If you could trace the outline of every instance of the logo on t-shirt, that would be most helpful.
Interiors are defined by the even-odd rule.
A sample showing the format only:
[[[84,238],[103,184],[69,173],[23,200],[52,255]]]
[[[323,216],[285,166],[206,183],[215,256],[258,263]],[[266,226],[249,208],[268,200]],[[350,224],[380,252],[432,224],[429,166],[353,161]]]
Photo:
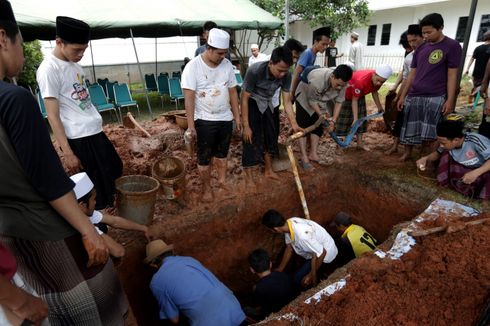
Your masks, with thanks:
[[[439,63],[442,59],[444,55],[442,50],[438,49],[433,51],[432,51],[430,55],[429,56],[429,63],[431,64],[435,64]]]
[[[356,89],[355,87],[354,92],[356,95],[360,95],[361,94],[361,90],[357,88]]]
[[[476,157],[476,155],[475,151],[471,150],[469,150],[465,153],[465,157],[468,159],[470,159]]]

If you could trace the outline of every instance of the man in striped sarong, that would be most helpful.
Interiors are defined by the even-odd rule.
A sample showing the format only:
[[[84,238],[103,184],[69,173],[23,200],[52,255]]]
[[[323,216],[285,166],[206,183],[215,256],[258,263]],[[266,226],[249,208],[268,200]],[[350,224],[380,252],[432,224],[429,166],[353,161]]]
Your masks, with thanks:
[[[66,174],[55,151],[38,105],[31,93],[24,89],[2,81],[18,75],[22,70],[24,62],[22,39],[10,3],[5,0],[0,1],[0,172],[0,242],[11,251],[17,261],[17,272],[23,280],[48,306],[48,320],[51,325],[123,325],[128,309],[126,299],[108,256],[107,248],[93,226],[79,207],[72,190],[75,185]]]

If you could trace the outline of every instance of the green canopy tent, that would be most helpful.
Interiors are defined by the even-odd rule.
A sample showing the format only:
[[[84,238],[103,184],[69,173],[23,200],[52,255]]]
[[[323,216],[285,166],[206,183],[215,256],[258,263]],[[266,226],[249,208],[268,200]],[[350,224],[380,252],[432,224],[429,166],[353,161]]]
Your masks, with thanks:
[[[91,26],[91,39],[114,38],[145,37],[152,38],[174,36],[186,36],[199,35],[205,21],[211,20],[215,22],[222,28],[227,28],[232,30],[251,29],[277,29],[282,25],[282,21],[247,0],[143,0],[139,1],[125,0],[64,0],[60,1],[18,0],[10,0],[24,39],[28,41],[37,39],[42,40],[55,40],[55,22],[56,16],[68,16],[83,20]],[[139,62],[135,46],[137,62],[139,67]],[[147,101],[151,112],[148,96]]]

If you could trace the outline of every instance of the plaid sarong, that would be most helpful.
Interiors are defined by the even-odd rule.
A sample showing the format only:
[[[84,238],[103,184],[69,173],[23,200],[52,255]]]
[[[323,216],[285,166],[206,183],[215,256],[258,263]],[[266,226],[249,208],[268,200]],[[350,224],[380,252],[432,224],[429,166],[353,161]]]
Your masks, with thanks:
[[[473,198],[487,199],[490,198],[490,172],[486,172],[479,177],[471,184],[464,184],[461,180],[464,175],[473,170],[456,162],[451,156],[447,150],[442,155],[438,168],[437,179],[439,185],[452,189],[466,196]]]
[[[352,107],[352,102],[347,100],[342,103],[341,111],[338,118],[336,123],[335,130],[337,136],[344,136],[348,134],[351,128],[353,122]],[[366,104],[364,95],[358,100],[358,118],[360,119],[366,116]],[[365,133],[367,130],[367,120],[357,129],[357,134],[361,133]]]
[[[76,235],[57,241],[33,241],[10,237],[0,236],[0,240],[16,257],[18,268],[17,272],[21,275],[25,283],[34,289],[43,300],[47,302],[49,309],[48,322],[53,326],[67,326],[124,325],[128,310],[128,304],[124,293],[110,259],[105,265],[87,268],[87,257],[80,235]]]
[[[400,144],[417,145],[425,141],[433,141],[437,138],[436,131],[436,126],[442,116],[441,110],[445,100],[445,96],[431,97],[414,97],[410,96],[405,99],[404,114],[404,119],[400,134]]]

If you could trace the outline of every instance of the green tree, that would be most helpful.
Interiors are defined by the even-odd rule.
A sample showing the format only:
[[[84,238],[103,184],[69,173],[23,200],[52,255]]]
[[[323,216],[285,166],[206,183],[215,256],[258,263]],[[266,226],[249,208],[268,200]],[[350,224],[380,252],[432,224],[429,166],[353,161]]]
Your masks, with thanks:
[[[330,26],[333,32],[333,36],[336,37],[344,33],[349,32],[358,27],[367,25],[370,13],[367,0],[332,0],[328,1],[324,0],[289,0],[289,11],[290,21],[299,20],[309,21],[311,27],[320,26]],[[284,15],[285,0],[251,0],[255,4],[279,18],[284,19]]]
[[[18,84],[30,89],[34,92],[37,87],[36,76],[36,72],[43,59],[43,55],[41,49],[41,45],[40,41],[36,40],[37,41],[27,42],[23,43],[23,48],[25,60],[24,68],[20,75],[18,79]]]

